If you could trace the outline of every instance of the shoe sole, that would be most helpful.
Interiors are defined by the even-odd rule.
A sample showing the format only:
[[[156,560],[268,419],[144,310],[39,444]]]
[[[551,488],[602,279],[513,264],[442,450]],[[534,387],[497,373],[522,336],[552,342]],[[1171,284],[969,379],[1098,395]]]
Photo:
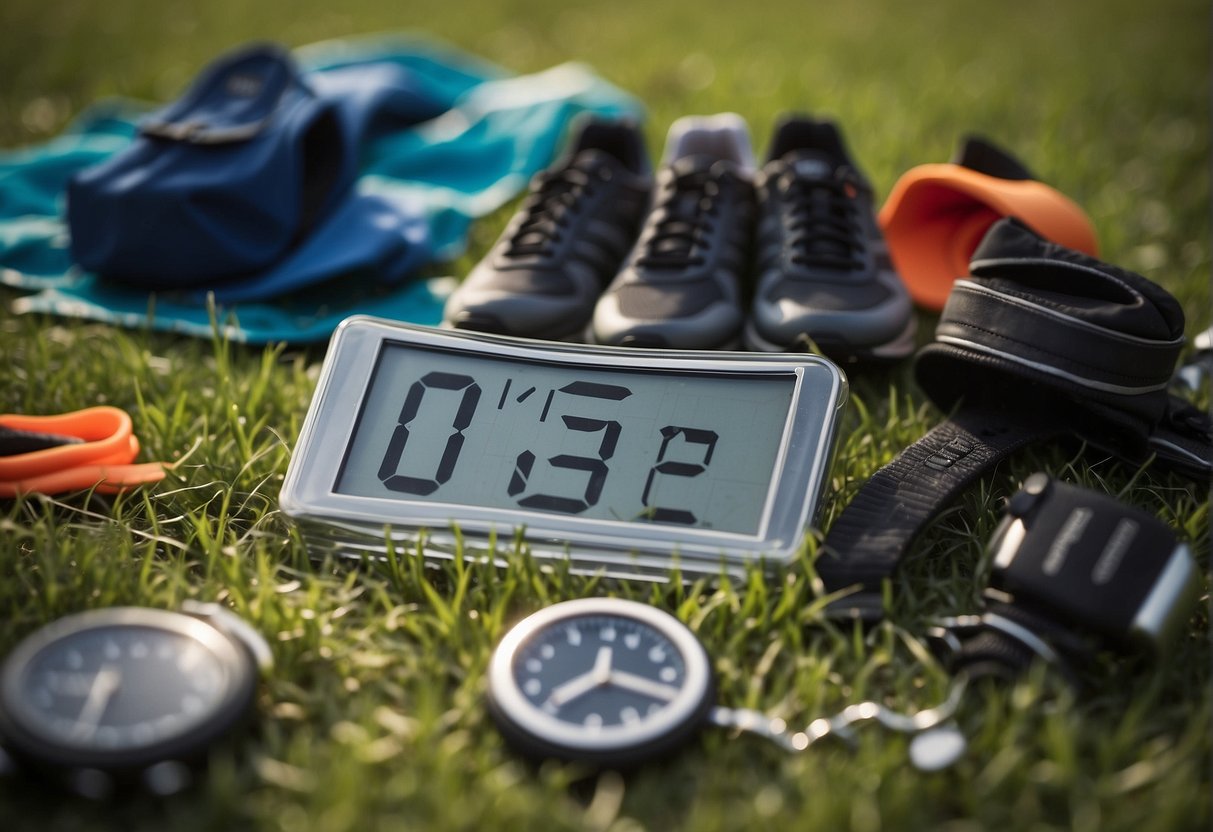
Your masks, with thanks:
[[[916,345],[917,323],[915,316],[911,316],[907,324],[897,336],[880,344],[870,346],[836,342],[832,343],[815,341],[806,333],[804,337],[817,347],[821,352],[832,359],[853,362],[894,362],[907,357],[914,352]],[[804,352],[796,347],[801,343],[781,344],[769,341],[759,335],[752,321],[747,321],[744,332],[744,344],[748,350],[777,353],[784,352]]]
[[[467,315],[456,321],[443,320],[442,328],[531,339],[575,343],[584,343],[585,328],[580,326],[570,330],[565,329],[540,331],[532,330],[521,334],[501,325],[496,317],[482,315]]]
[[[601,341],[595,337],[592,320],[582,331],[582,343],[592,345],[625,347],[635,349],[658,349],[669,350],[673,349],[711,352],[720,351],[735,351],[743,348],[741,336],[736,335],[728,340],[714,345],[689,348],[685,347],[673,347],[667,344],[647,343],[620,343]]]

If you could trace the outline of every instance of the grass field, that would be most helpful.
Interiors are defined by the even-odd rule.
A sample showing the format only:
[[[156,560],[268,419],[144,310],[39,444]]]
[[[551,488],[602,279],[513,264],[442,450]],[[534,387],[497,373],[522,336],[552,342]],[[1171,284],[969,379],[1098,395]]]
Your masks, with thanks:
[[[524,556],[502,571],[460,561],[441,571],[423,570],[408,552],[386,563],[313,562],[277,509],[277,493],[319,369],[321,351],[247,348],[9,313],[8,290],[0,291],[0,412],[59,412],[105,402],[131,410],[148,459],[185,459],[168,482],[116,498],[0,501],[0,655],[42,623],[82,609],[124,604],[172,608],[187,598],[221,600],[270,638],[278,666],[259,694],[259,720],[240,740],[217,751],[201,784],[174,799],[95,804],[36,790],[19,777],[0,780],[0,830],[170,829],[347,830],[454,829],[723,829],[1170,830],[1210,828],[1211,713],[1208,596],[1173,654],[1158,662],[1107,657],[1087,674],[1088,691],[1078,696],[1047,672],[966,698],[958,718],[972,745],[956,768],[923,774],[906,764],[906,740],[869,726],[854,751],[826,742],[797,757],[711,728],[670,759],[621,777],[552,764],[530,768],[507,750],[484,712],[484,673],[492,647],[512,622],[556,600],[610,593],[651,601],[691,624],[713,654],[722,704],[762,708],[799,726],[865,697],[910,710],[940,701],[949,681],[920,638],[931,617],[973,611],[1000,500],[1035,469],[1108,491],[1169,521],[1209,567],[1208,490],[1153,470],[1137,471],[1078,448],[1048,448],[1018,455],[931,529],[894,585],[889,620],[867,633],[829,625],[820,615],[810,557],[772,578],[686,586],[623,585],[540,570]],[[526,0],[406,4],[296,0],[181,2],[5,0],[0,18],[0,147],[48,139],[87,103],[111,94],[165,101],[220,51],[250,39],[271,39],[294,45],[358,33],[399,29],[424,30],[520,73],[579,59],[647,102],[649,148],[659,153],[667,125],[679,115],[734,110],[748,118],[758,148],[765,147],[776,115],[791,108],[834,114],[881,195],[912,164],[947,159],[961,133],[979,130],[1015,151],[1040,175],[1088,208],[1108,260],[1142,272],[1181,298],[1191,335],[1210,325],[1210,23],[1208,5],[1194,0],[1014,3],[789,2],[554,3]],[[867,477],[941,418],[915,387],[907,366],[852,375],[852,399],[822,521],[825,527]],[[505,210],[477,225],[468,257],[440,269],[462,275],[506,220]]]

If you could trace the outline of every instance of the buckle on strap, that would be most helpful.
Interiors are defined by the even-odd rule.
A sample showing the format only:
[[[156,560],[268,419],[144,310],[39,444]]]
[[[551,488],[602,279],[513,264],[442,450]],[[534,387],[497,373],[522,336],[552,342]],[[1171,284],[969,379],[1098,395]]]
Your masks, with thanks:
[[[1168,406],[1163,418],[1157,425],[1148,439],[1148,448],[1162,464],[1195,480],[1207,480],[1213,472],[1213,424],[1209,414],[1175,395],[1168,397]]]

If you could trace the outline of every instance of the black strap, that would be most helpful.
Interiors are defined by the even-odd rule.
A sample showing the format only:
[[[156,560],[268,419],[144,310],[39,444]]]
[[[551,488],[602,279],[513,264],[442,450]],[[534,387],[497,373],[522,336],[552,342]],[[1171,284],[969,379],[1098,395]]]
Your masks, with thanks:
[[[18,455],[70,444],[81,444],[84,440],[78,437],[22,430],[0,426],[0,457]]]
[[[830,592],[858,584],[862,589],[834,604],[833,613],[873,621],[881,616],[880,583],[892,574],[901,557],[924,527],[958,494],[999,461],[1027,444],[1059,434],[1061,428],[1030,417],[987,409],[966,409],[936,427],[877,472],[863,487],[830,528],[816,569]]]
[[[835,612],[871,621],[881,616],[880,582],[889,576],[918,533],[962,490],[1004,457],[1034,440],[1070,433],[1137,465],[1154,458],[1172,469],[1206,482],[1212,470],[1213,432],[1208,416],[1169,395],[1167,388],[1183,343],[1184,312],[1174,297],[1145,278],[1048,241],[1012,217],[994,224],[973,256],[969,278],[957,282],[940,317],[934,341],[917,352],[916,381],[941,410],[959,409],[954,419],[937,427],[874,475],[830,528],[817,569],[828,589],[835,591],[858,584],[862,591],[835,604]]]
[[[1057,386],[1080,395],[1104,395],[1120,403],[1166,389],[1170,381],[1184,337],[1146,338],[1095,325],[1086,320],[1060,312],[1029,292],[1013,290],[972,279],[958,280],[947,300],[946,314],[941,315],[935,337],[938,342],[955,343],[972,350],[995,355],[1041,373],[1053,374]],[[1026,265],[1039,267],[1039,261],[1026,261]],[[1057,270],[1057,264],[1046,261],[1049,268]]]
[[[1146,278],[1048,242],[1014,219],[1004,219],[993,226],[974,254],[969,277],[957,282],[939,319],[934,340],[919,351],[914,372],[920,386],[941,410],[952,410],[958,403],[1021,406],[1042,410],[1091,443],[1139,465],[1154,455],[1164,464],[1203,480],[1210,475],[1208,421],[1174,418],[1178,406],[1167,390],[1183,346],[1184,315],[1176,299]]]
[[[1173,393],[1168,399],[1167,410],[1148,438],[1147,450],[1163,465],[1198,482],[1208,483],[1213,473],[1213,425],[1207,412],[1196,407]]]

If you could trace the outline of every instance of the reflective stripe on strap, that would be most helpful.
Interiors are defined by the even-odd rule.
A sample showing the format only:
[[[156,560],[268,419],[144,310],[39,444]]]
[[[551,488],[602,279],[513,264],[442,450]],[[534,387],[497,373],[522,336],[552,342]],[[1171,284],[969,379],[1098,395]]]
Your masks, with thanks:
[[[952,343],[1004,358],[1086,388],[1124,395],[1144,395],[1167,388],[1184,339],[1156,340],[1119,332],[1065,314],[1018,294],[1010,294],[968,279],[956,282],[936,331],[936,341]]]

